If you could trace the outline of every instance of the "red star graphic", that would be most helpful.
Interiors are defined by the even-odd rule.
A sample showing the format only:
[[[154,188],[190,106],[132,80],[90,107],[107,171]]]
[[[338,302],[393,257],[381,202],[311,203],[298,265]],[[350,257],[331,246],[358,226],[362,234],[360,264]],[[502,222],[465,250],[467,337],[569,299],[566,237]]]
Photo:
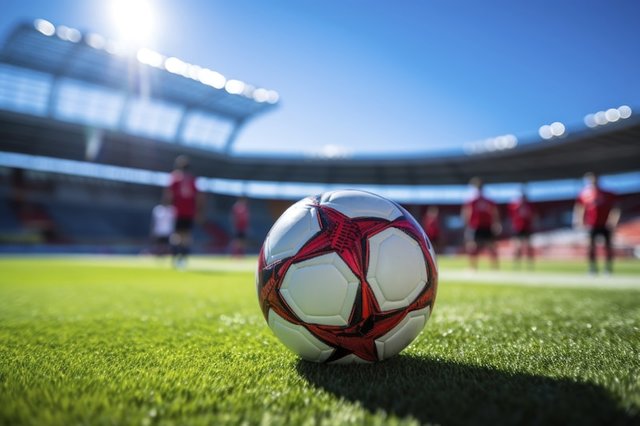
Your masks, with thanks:
[[[434,262],[429,253],[427,242],[419,226],[408,213],[393,221],[389,221],[381,218],[350,218],[334,209],[319,205],[316,201],[313,205],[317,210],[321,230],[313,237],[293,256],[269,265],[265,264],[264,252],[260,252],[259,265],[258,292],[264,316],[268,318],[269,309],[273,309],[277,314],[289,322],[303,326],[318,339],[336,349],[328,361],[336,360],[352,353],[366,361],[378,361],[375,340],[383,336],[403,320],[407,313],[428,306],[432,308],[436,293],[437,273]],[[347,326],[334,326],[305,323],[298,318],[278,292],[285,274],[291,265],[331,252],[337,253],[358,279],[360,283],[358,293]],[[368,242],[369,238],[391,227],[402,230],[420,245],[428,270],[428,281],[426,287],[408,307],[382,312],[372,290],[366,279],[368,264]]]

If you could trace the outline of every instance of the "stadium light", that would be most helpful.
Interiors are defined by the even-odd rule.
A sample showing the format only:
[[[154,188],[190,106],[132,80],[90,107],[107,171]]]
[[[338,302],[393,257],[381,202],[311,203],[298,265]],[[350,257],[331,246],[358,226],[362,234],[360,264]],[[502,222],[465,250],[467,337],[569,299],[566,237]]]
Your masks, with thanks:
[[[263,88],[259,88],[254,91],[253,96],[254,100],[259,103],[266,102],[268,98],[268,91]]]
[[[93,33],[92,33],[85,35],[85,42],[91,47],[99,50],[105,48],[107,43],[106,39],[101,35]]]
[[[273,90],[269,90],[268,93],[267,102],[271,104],[274,104],[278,102],[279,100],[279,93]]]
[[[79,42],[81,39],[81,34],[79,30],[62,25],[61,25],[56,28],[56,33],[59,38],[63,40],[68,41],[75,43]]]
[[[626,119],[630,117],[632,113],[632,111],[630,107],[626,105],[623,105],[619,107],[618,110],[622,119]]]
[[[198,76],[202,68],[198,65],[196,65],[190,64],[187,68],[187,77],[193,80],[198,80]]]
[[[255,101],[260,103],[267,102],[272,104],[277,103],[279,99],[279,95],[276,91],[272,90],[268,90],[263,88],[258,88],[253,91],[252,96]]]
[[[546,140],[551,139],[553,136],[550,125],[544,125],[539,128],[539,132],[540,137]]]
[[[165,60],[164,66],[166,70],[171,73],[176,74],[182,74],[186,73],[187,68],[188,64],[181,60],[175,57],[171,57]]]
[[[516,136],[512,134],[507,134],[499,136],[469,143],[465,145],[464,149],[467,154],[475,154],[487,152],[500,151],[514,148],[518,145],[518,140]]]
[[[113,23],[118,34],[118,38],[126,42],[136,44],[142,44],[150,41],[153,34],[155,23],[155,18],[154,10],[150,1],[146,0],[110,0],[110,10]]]
[[[217,89],[221,89],[225,87],[226,82],[226,78],[221,74],[217,72],[205,68],[201,68],[198,73],[198,79],[201,83],[212,87]]]
[[[598,112],[589,114],[584,117],[584,122],[588,127],[593,128],[626,119],[630,117],[632,113],[632,111],[630,107],[626,105],[623,105],[617,108],[611,108],[605,111],[598,111]]]
[[[352,156],[352,151],[346,147],[341,145],[333,144],[328,144],[321,147],[317,151],[313,151],[309,154],[313,157],[323,159],[330,159],[347,158]]]
[[[555,122],[550,125],[550,129],[553,136],[558,137],[562,136],[565,132],[566,129],[564,125],[560,122]]]
[[[609,122],[613,122],[617,121],[621,118],[620,116],[620,112],[615,108],[611,108],[606,111],[605,114],[606,117]]]
[[[152,66],[158,68],[162,67],[163,63],[165,59],[163,55],[150,49],[144,48],[140,48],[137,53],[137,58],[140,63]]]
[[[107,52],[113,55],[120,56],[125,56],[127,53],[127,46],[121,42],[120,42],[113,40],[107,40],[106,42],[105,49]]]
[[[539,134],[542,139],[548,140],[556,137],[560,137],[565,135],[566,129],[565,125],[562,123],[557,121],[548,125],[544,125],[539,128]]]
[[[225,89],[228,93],[233,94],[242,94],[245,88],[245,83],[239,80],[237,80],[231,79],[233,80],[228,80],[225,86]]]
[[[192,64],[175,57],[168,57],[148,48],[135,46],[130,42],[135,40],[137,32],[150,30],[153,17],[150,4],[142,0],[112,0],[111,5],[111,10],[118,27],[123,31],[127,28],[134,31],[119,39],[109,39],[99,34],[93,33],[82,34],[79,30],[64,25],[56,26],[52,23],[43,19],[36,19],[33,23],[34,29],[45,36],[51,36],[56,35],[62,40],[75,43],[82,41],[87,45],[96,50],[103,50],[110,54],[117,56],[130,56],[137,59],[139,63],[161,69],[201,83],[219,90],[224,89],[230,94],[244,97],[259,103],[277,104],[279,100],[278,92],[254,86],[240,80],[228,79],[220,73],[198,65]],[[139,14],[145,15],[140,18]]]
[[[36,19],[34,22],[34,26],[38,31],[44,35],[49,36],[51,36],[55,34],[55,26],[50,22],[46,20],[42,19]]]
[[[584,119],[585,125],[586,125],[591,128],[593,128],[597,126],[598,125],[596,122],[595,118],[595,114],[592,113],[585,116]]]

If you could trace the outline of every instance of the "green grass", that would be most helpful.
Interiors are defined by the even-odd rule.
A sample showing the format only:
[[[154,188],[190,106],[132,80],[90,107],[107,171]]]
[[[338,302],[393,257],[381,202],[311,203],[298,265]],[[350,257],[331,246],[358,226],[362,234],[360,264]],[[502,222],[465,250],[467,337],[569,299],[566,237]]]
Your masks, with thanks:
[[[580,261],[552,260],[546,259],[534,261],[534,271],[546,273],[577,273],[584,274],[588,270],[586,261]],[[638,276],[640,282],[640,261],[629,259],[619,259],[614,262],[614,267],[615,275],[627,276],[630,275]],[[448,256],[439,258],[439,267],[446,269],[465,269],[469,267],[468,259],[464,256]],[[501,270],[508,271],[528,271],[527,263],[524,260],[518,269],[511,259],[502,259],[500,263]],[[491,270],[487,256],[480,256],[479,270]],[[599,269],[605,268],[601,257],[599,258]]]
[[[500,286],[455,282],[441,283],[433,316],[418,339],[397,357],[375,365],[333,366],[304,363],[285,349],[270,332],[258,308],[252,272],[241,270],[254,261],[202,260],[192,263],[193,270],[180,273],[150,259],[0,259],[0,424],[133,424],[381,424],[640,424],[640,291]],[[537,266],[540,271],[583,272],[584,263],[547,262]],[[640,263],[620,263],[619,272],[640,277]],[[464,260],[441,259],[440,269],[466,267]],[[215,270],[232,264],[238,271]]]

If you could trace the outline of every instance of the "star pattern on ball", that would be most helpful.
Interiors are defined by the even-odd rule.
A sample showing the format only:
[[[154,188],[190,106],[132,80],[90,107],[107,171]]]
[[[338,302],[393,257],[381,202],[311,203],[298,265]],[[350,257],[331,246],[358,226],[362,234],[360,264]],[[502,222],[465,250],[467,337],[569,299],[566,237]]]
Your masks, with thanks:
[[[409,220],[405,214],[392,221],[380,218],[351,218],[332,208],[320,205],[317,198],[311,206],[317,210],[320,229],[296,254],[287,258],[266,266],[264,252],[260,253],[259,263],[258,290],[262,304],[261,308],[266,319],[270,308],[289,322],[302,326],[321,341],[335,348],[334,352],[327,361],[331,362],[352,354],[366,361],[377,361],[378,357],[375,341],[383,336],[400,323],[409,312],[428,306],[432,308],[435,297],[435,286],[431,284],[437,281],[437,270],[428,252],[427,239],[418,237],[422,234],[414,220]],[[278,291],[287,272],[291,265],[332,252],[337,254],[355,275],[360,283],[355,302],[347,326],[337,326],[306,323],[300,320],[286,302]],[[427,274],[428,280],[423,290],[410,305],[402,308],[384,311],[380,308],[372,289],[366,279],[368,266],[368,240],[373,236],[392,227],[404,232],[420,245],[428,269]]]

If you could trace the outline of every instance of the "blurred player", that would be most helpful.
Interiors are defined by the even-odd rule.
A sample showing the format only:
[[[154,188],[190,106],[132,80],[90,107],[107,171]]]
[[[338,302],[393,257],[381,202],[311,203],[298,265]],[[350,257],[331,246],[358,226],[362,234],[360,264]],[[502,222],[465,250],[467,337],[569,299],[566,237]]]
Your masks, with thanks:
[[[480,178],[475,177],[470,180],[470,185],[474,188],[475,192],[472,198],[463,205],[461,213],[462,219],[465,226],[465,235],[466,249],[469,256],[470,264],[472,269],[476,270],[478,265],[478,256],[483,247],[488,250],[493,268],[498,269],[498,256],[495,244],[495,238],[501,232],[501,228],[499,214],[497,206],[493,201],[484,196],[483,191],[483,183]]]
[[[247,197],[240,197],[234,204],[231,211],[234,236],[231,248],[232,255],[241,256],[245,254],[246,246],[247,232],[249,227],[250,217],[250,212]]]
[[[580,229],[587,228],[589,235],[589,247],[588,252],[589,272],[595,275],[598,271],[596,256],[596,239],[601,236],[604,240],[606,260],[605,267],[605,272],[609,274],[613,272],[613,253],[611,241],[612,233],[617,225],[620,217],[620,210],[615,207],[616,198],[613,193],[605,191],[599,187],[597,174],[589,172],[584,175],[585,187],[579,195],[574,206],[574,226]]]
[[[535,217],[535,212],[533,204],[529,202],[524,191],[525,190],[521,190],[520,196],[509,204],[508,209],[515,238],[514,244],[515,248],[514,257],[516,267],[520,267],[521,257],[526,256],[528,261],[529,267],[533,268],[534,252],[531,242],[531,238]]]
[[[191,241],[192,237],[192,231],[196,217],[200,212],[202,205],[202,196],[198,192],[196,185],[196,179],[189,171],[189,157],[182,155],[176,158],[174,169],[171,173],[169,185],[166,189],[165,196],[171,203],[175,209],[176,216],[174,233],[171,236],[170,240],[173,253],[173,262],[175,267],[179,269],[184,269],[186,265],[186,259],[190,252]]]
[[[422,225],[429,239],[433,246],[436,253],[440,253],[441,245],[441,231],[439,214],[439,210],[437,206],[430,206],[425,213],[423,217],[423,221]]]
[[[160,256],[167,254],[171,251],[170,246],[170,237],[174,231],[176,214],[175,207],[171,205],[168,198],[164,195],[162,202],[154,207],[152,211],[151,230],[151,237],[153,241],[153,246],[152,250],[153,254]]]

